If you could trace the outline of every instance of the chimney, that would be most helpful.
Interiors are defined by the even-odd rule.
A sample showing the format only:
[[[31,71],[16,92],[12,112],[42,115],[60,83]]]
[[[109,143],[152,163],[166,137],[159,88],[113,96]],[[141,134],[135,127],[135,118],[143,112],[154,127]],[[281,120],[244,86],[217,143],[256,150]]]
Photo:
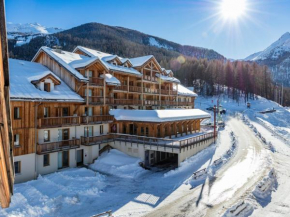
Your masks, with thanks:
[[[58,53],[62,54],[62,48],[63,47],[59,46],[55,45],[57,46],[53,46],[54,51]]]

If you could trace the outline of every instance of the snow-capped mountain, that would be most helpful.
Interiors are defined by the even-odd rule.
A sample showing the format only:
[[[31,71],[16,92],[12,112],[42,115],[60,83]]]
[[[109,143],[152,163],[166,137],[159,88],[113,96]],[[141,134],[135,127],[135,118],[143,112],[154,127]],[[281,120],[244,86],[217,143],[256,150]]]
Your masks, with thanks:
[[[19,46],[28,43],[31,39],[35,37],[40,36],[56,33],[62,31],[64,29],[52,27],[48,28],[37,23],[30,23],[22,24],[18,23],[14,24],[15,23],[8,22],[7,25],[7,31],[8,39],[12,39],[16,40],[16,44],[14,45]]]
[[[283,83],[288,86],[290,86],[290,33],[288,32],[283,35],[275,42],[268,47],[263,51],[253,54],[244,59],[244,60],[249,61],[254,61],[262,65],[266,65],[271,69],[273,77],[274,80],[278,82]]]

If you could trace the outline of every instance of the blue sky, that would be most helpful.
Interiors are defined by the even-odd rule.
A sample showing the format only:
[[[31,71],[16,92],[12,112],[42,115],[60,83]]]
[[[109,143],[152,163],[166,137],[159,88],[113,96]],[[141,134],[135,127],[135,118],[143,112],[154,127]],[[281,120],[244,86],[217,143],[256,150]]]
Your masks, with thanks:
[[[6,11],[7,21],[15,23],[24,23],[37,22],[48,27],[60,27],[66,29],[82,24],[90,22],[97,22],[109,25],[125,27],[143,32],[185,45],[191,45],[213,49],[220,53],[228,58],[244,58],[249,55],[264,49],[279,38],[283,34],[290,31],[290,0],[247,0],[247,8],[244,15],[235,20],[224,20],[220,13],[220,8],[219,3],[224,0],[114,0],[35,0],[6,0]]]

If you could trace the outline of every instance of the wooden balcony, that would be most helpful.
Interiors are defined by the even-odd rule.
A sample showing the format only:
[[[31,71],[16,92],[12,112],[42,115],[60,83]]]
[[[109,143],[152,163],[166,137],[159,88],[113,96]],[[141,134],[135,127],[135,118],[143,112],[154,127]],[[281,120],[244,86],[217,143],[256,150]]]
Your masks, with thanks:
[[[128,86],[124,85],[120,85],[122,86],[115,86],[114,90],[121,91],[128,91]]]
[[[161,94],[166,95],[170,95],[170,91],[169,90],[161,89]]]
[[[98,115],[96,116],[87,116],[81,117],[81,124],[93,124],[97,123],[108,122],[113,121],[114,117],[115,116],[107,115]]]
[[[114,104],[117,105],[142,105],[142,100],[132,99],[114,99]]]
[[[66,140],[54,142],[43,143],[41,144],[37,144],[37,154],[42,154],[46,153],[55,152],[63,150],[73,149],[81,147],[80,146],[80,139],[73,139],[71,140]]]
[[[152,77],[148,75],[144,75],[143,78],[145,81],[157,82],[157,77]]]
[[[93,86],[104,86],[104,79],[102,78],[96,77],[93,77],[89,78],[89,84]]]
[[[103,143],[107,143],[113,141],[113,137],[110,135],[101,135],[99,136],[87,137],[83,137],[82,135],[81,140],[81,144],[84,145],[88,146],[93,145],[101,144]]]
[[[161,93],[160,92],[159,89],[155,89],[147,88],[145,86],[144,91],[144,93],[157,94]]]
[[[38,119],[38,128],[49,128],[58,127],[69,126],[80,125],[80,117],[76,116],[67,116],[65,117],[54,117],[42,118]]]
[[[159,105],[160,104],[158,100],[144,100],[144,105]]]
[[[138,86],[129,86],[129,92],[135,92],[142,93],[142,88]]]
[[[172,101],[163,101],[162,99],[161,104],[161,105],[166,106],[177,106],[178,104],[178,102]]]
[[[193,102],[178,102],[178,105],[183,106],[193,106]]]
[[[88,103],[91,105],[103,105],[104,103],[107,104],[113,104],[113,102],[114,102],[112,97],[105,97],[105,100],[103,96],[89,96],[88,99]],[[86,100],[86,96],[82,96],[85,98]]]

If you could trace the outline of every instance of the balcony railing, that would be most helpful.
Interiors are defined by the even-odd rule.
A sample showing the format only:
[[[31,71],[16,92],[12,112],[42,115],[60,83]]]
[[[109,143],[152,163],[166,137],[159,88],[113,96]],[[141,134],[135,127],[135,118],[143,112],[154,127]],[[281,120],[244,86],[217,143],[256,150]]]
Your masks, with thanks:
[[[178,105],[178,103],[174,101],[163,101],[162,99],[161,104],[161,105],[165,105],[176,106]]]
[[[124,85],[120,85],[122,86],[115,86],[114,90],[124,91],[128,91],[128,86]]]
[[[104,80],[105,79],[96,77],[92,77],[90,78],[89,79],[89,84],[91,85],[100,86],[104,86]]]
[[[144,93],[160,94],[158,93],[160,93],[159,89],[155,89],[147,88],[145,86],[144,90]]]
[[[161,89],[161,94],[166,95],[170,95],[170,91],[169,90]]]
[[[101,135],[99,136],[87,137],[83,137],[82,135],[81,140],[81,144],[84,145],[94,145],[98,144],[105,143],[113,141],[113,137],[110,135]]]
[[[142,88],[137,86],[129,86],[129,91],[132,92],[137,92],[141,93],[142,92]]]
[[[153,137],[142,136],[114,133],[109,134],[113,137],[110,137],[115,141],[121,141],[128,142],[132,143],[133,142],[146,145],[160,146],[174,148],[178,148],[178,149],[206,140],[214,138],[214,132],[209,132],[198,136],[194,135],[191,137],[184,139],[181,138],[180,140],[176,139],[169,139]]]
[[[88,103],[92,105],[100,105],[104,104],[104,102],[107,104],[113,104],[113,97],[105,97],[105,100],[103,96],[89,96],[88,99]],[[82,96],[85,98],[86,100],[86,96]]]
[[[92,124],[96,123],[105,122],[113,121],[114,117],[115,116],[107,115],[100,115],[96,116],[87,116],[81,117],[81,123],[84,124]]]
[[[178,102],[178,105],[183,106],[189,106],[193,105],[193,102]]]
[[[143,78],[143,79],[148,81],[157,82],[157,77],[152,77],[148,75],[144,75]]]
[[[79,148],[80,146],[80,139],[74,139],[70,140],[66,140],[54,142],[51,142],[39,144],[37,146],[37,152],[38,154],[42,154],[46,153],[59,151],[62,150],[72,149]]]
[[[158,100],[144,100],[144,104],[147,105],[159,105],[160,104]]]
[[[42,128],[59,127],[66,126],[79,125],[80,123],[80,117],[76,116],[68,116],[64,117],[52,117],[42,118],[38,119],[38,128]]]
[[[117,105],[142,105],[142,100],[132,99],[114,99],[114,104]]]

